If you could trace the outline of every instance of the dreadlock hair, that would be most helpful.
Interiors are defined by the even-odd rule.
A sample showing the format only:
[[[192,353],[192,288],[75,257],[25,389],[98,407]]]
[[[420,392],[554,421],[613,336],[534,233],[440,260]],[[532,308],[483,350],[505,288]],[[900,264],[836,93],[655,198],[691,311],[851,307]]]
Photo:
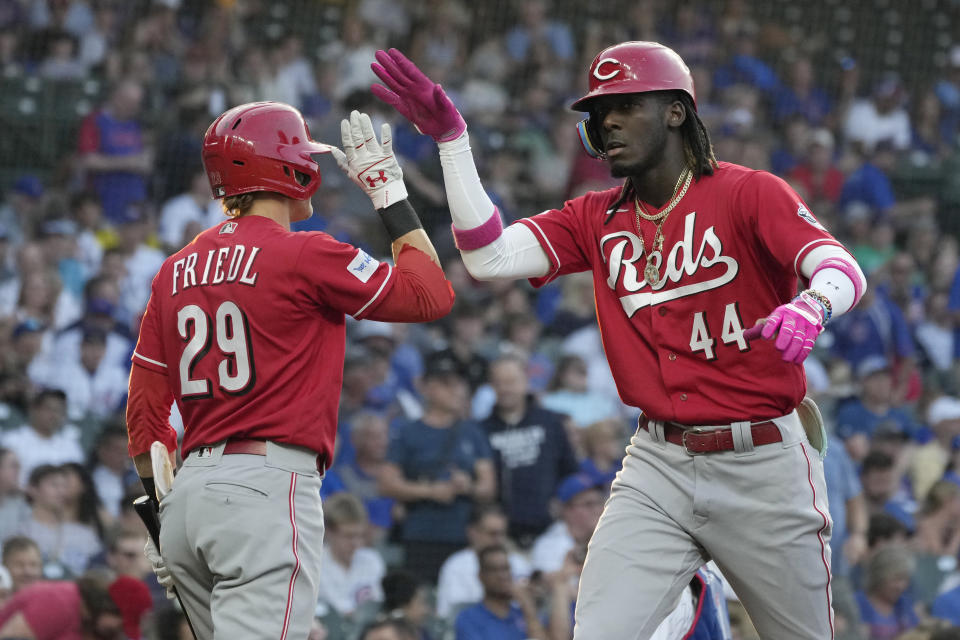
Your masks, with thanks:
[[[684,91],[666,91],[663,98],[666,105],[677,100],[682,104],[686,112],[686,118],[680,128],[680,132],[683,139],[683,145],[686,163],[694,173],[694,178],[698,179],[704,175],[712,175],[718,165],[707,129],[698,115],[693,100],[689,94]]]

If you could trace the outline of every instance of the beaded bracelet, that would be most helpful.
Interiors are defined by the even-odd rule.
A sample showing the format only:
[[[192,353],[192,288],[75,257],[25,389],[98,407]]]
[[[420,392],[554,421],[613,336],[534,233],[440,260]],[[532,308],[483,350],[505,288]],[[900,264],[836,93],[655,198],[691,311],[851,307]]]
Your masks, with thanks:
[[[829,299],[824,295],[818,291],[812,289],[808,289],[802,292],[814,299],[823,307],[825,314],[823,322],[824,324],[829,321],[832,316],[832,305]]]

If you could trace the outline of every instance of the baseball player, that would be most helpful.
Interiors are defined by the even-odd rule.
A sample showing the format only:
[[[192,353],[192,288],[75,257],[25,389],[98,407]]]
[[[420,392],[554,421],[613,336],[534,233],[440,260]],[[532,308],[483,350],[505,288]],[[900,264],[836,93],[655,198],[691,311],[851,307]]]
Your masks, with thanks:
[[[392,151],[389,125],[384,126],[378,143],[369,118],[354,112],[342,125],[344,151],[312,141],[302,114],[284,103],[262,102],[234,107],[217,118],[206,132],[201,155],[215,198],[221,198],[229,219],[207,230],[165,261],[155,278],[133,358],[127,414],[130,450],[149,495],[155,488],[148,450],[155,439],[173,453],[177,437],[167,422],[172,399],[183,416],[182,467],[160,504],[162,561],[150,543],[147,548],[159,576],[169,573],[199,638],[306,638],[317,601],[323,521],[319,493],[321,478],[333,452],[345,343],[345,315],[395,322],[428,321],[444,316],[453,304],[453,293],[438,264],[435,252],[407,198],[400,168]],[[308,218],[321,176],[313,155],[329,152],[372,199],[393,242],[395,267],[320,232],[291,233],[290,223]]]
[[[622,187],[587,194],[503,228],[500,215],[483,190],[473,160],[464,121],[444,92],[398,51],[377,52],[373,69],[383,82],[372,91],[438,142],[455,238],[468,271],[478,279],[527,278],[537,287],[567,273],[592,270],[598,319],[606,354],[622,400],[644,411],[587,553],[576,611],[576,640],[648,639],[699,567],[712,557],[733,586],[763,638],[824,640],[833,636],[830,579],[830,524],[820,455],[825,447],[812,407],[806,401],[803,362],[827,320],[850,309],[862,295],[866,281],[851,255],[829,234],[790,187],[774,175],[715,160],[707,131],[697,115],[692,75],[677,53],[655,42],[626,42],[604,49],[590,65],[589,92],[572,107],[587,114],[578,129],[587,150],[607,163],[612,176],[626,178]],[[762,340],[751,340],[753,321],[763,318]]]

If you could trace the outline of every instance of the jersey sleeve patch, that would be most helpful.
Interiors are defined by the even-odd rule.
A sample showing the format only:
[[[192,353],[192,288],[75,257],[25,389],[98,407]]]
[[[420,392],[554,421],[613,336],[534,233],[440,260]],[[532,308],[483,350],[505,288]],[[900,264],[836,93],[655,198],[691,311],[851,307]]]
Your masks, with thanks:
[[[379,266],[380,262],[359,248],[357,254],[347,266],[347,271],[356,278],[363,283],[367,283]]]
[[[798,202],[797,215],[802,219],[814,227],[820,230],[827,231],[817,220],[810,211],[806,208],[802,202]]]

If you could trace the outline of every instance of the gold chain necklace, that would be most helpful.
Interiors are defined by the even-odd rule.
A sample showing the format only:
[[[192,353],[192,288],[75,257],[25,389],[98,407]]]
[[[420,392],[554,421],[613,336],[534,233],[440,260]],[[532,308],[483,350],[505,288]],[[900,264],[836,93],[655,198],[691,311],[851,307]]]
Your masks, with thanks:
[[[644,278],[652,286],[658,285],[660,279],[658,267],[651,261],[651,256],[654,251],[662,252],[663,244],[663,238],[662,227],[668,215],[679,203],[686,193],[692,181],[693,174],[689,168],[685,168],[678,178],[674,191],[674,196],[668,206],[658,213],[652,215],[647,213],[640,203],[639,198],[635,196],[635,202],[636,226],[639,238],[641,251],[645,257],[646,265],[644,269]],[[644,244],[643,235],[640,224],[641,217],[656,224],[656,230],[651,247],[651,252],[647,253]],[[681,190],[681,181],[683,185]]]

